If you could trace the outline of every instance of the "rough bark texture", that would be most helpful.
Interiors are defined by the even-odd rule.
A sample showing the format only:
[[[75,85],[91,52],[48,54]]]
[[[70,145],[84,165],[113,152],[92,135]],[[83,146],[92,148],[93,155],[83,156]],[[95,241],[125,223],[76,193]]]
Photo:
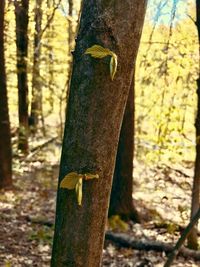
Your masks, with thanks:
[[[31,107],[32,131],[35,132],[38,125],[39,119],[42,115],[42,91],[40,79],[40,64],[41,44],[41,40],[40,36],[41,34],[42,14],[42,0],[36,0],[35,5],[35,19],[34,17],[35,23],[34,46],[33,66],[32,81],[32,96]]]
[[[25,153],[29,152],[28,151],[28,90],[27,69],[27,65],[28,43],[28,14],[29,0],[21,0],[19,1],[15,0],[14,4],[15,4],[16,29],[16,34],[17,56],[17,65],[18,87],[18,102],[19,124],[19,141],[18,148]]]
[[[82,267],[99,267],[101,262],[105,228],[116,155],[121,125],[127,99],[133,75],[133,68],[139,44],[147,1],[143,0],[84,0],[78,36],[75,50],[66,123],[60,169],[59,182],[68,173],[74,171],[81,173],[89,172],[99,174],[100,178],[96,180],[83,181],[83,197],[82,206],[78,206],[74,190],[58,189],[55,232],[51,267],[65,266]],[[98,44],[108,48],[118,55],[118,69],[113,82],[110,77],[109,68],[110,58],[96,59],[84,54],[87,48],[95,44]]]
[[[196,153],[195,168],[193,182],[192,196],[191,215],[191,219],[192,219],[198,210],[200,206],[200,154],[200,60],[199,62],[199,76],[197,80],[197,102],[198,100],[197,108],[197,112],[195,125],[196,131]],[[188,237],[188,247],[194,249],[198,250],[198,236],[197,223],[195,226]],[[198,33],[199,49],[199,58],[200,56],[200,0],[196,0],[196,24]]]
[[[12,162],[11,164],[12,159],[11,152],[11,139],[10,126],[8,108],[7,90],[6,81],[5,61],[4,52],[4,14],[5,2],[6,1],[2,0],[0,2],[0,188],[11,186],[12,182],[12,172],[11,168]]]
[[[139,222],[139,216],[137,212],[133,203],[132,192],[133,194],[133,167],[134,145],[134,77],[131,84],[131,85],[127,102],[123,119],[118,147],[113,180],[110,203],[109,212],[109,216],[116,215],[120,215],[124,220],[130,219],[134,221]]]

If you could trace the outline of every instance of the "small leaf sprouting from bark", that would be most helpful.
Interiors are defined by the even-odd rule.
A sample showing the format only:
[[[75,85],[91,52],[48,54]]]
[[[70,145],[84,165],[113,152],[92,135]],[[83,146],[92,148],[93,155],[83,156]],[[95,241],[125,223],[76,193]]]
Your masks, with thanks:
[[[81,177],[76,185],[75,190],[76,192],[78,205],[81,205],[82,203],[82,185],[83,181]]]
[[[99,175],[97,174],[85,173],[84,175],[84,179],[87,180],[94,179],[98,179],[99,177]]]
[[[85,180],[96,179],[94,178],[98,179],[100,175],[96,174],[87,173],[83,174],[79,174],[76,172],[70,172],[64,177],[60,184],[60,188],[68,189],[71,190],[75,189],[76,194],[77,198],[78,205],[81,205],[82,203],[82,189],[83,179]]]
[[[111,57],[113,54],[113,52],[107,48],[105,48],[99,45],[93,45],[92,47],[88,48],[85,52],[85,54],[90,54],[92,57],[97,58],[103,58],[110,55]]]
[[[68,174],[63,178],[63,179],[60,184],[60,188],[65,188],[70,190],[75,189],[76,185],[81,177],[82,179],[83,177],[83,175],[79,174],[76,172],[72,172]]]
[[[85,54],[90,54],[92,57],[97,58],[103,58],[107,56],[111,56],[110,67],[110,74],[112,81],[114,78],[115,74],[117,70],[117,63],[118,63],[117,59],[117,55],[113,52],[107,48],[105,48],[99,45],[93,45],[92,47],[88,48],[85,52]]]
[[[110,67],[110,72],[111,78],[113,81],[116,72],[117,70],[117,57],[114,53],[112,57],[111,56]]]

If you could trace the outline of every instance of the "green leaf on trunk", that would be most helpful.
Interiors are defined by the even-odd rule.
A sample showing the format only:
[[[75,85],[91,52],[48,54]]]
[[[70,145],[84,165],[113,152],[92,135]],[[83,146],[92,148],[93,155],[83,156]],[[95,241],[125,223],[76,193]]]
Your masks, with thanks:
[[[111,57],[110,66],[110,72],[111,78],[113,81],[116,72],[117,70],[117,57],[115,54]]]
[[[70,173],[66,175],[63,179],[60,184],[60,188],[63,188],[71,190],[75,189],[76,194],[77,198],[78,205],[81,205],[82,203],[82,191],[83,179],[86,180],[94,179],[98,179],[100,175],[96,174],[87,173],[83,174],[79,174],[76,172],[70,172]]]
[[[85,54],[90,54],[92,57],[97,58],[103,58],[107,56],[111,56],[110,67],[110,75],[112,80],[113,80],[117,70],[117,63],[118,63],[117,59],[117,55],[113,52],[107,48],[105,48],[99,45],[93,45],[92,47],[88,48],[85,52]]]
[[[81,174],[76,173],[78,172],[72,172],[68,174],[67,174],[63,179],[60,184],[60,188],[65,188],[70,190],[75,189],[77,182],[78,184],[79,179],[83,178],[83,175]]]
[[[81,205],[82,203],[82,187],[83,181],[81,177],[76,185],[75,190],[76,192],[78,205]]]
[[[92,57],[97,58],[103,58],[110,55],[111,57],[113,54],[113,52],[107,48],[105,48],[99,45],[93,45],[92,47],[88,48],[85,52],[85,54],[90,54]]]

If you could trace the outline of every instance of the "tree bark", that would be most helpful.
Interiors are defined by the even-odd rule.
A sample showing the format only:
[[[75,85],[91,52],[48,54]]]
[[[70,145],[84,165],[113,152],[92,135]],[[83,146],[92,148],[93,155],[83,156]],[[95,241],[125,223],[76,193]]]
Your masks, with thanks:
[[[28,18],[29,0],[21,0],[19,1],[15,0],[14,4],[15,4],[16,29],[16,34],[17,56],[17,66],[18,88],[18,103],[19,125],[19,140],[18,147],[22,152],[27,153],[28,151],[28,90],[27,67],[28,43]]]
[[[109,200],[121,125],[127,99],[133,75],[133,67],[135,62],[141,34],[147,1],[143,0],[128,0],[124,1],[112,0],[84,0],[78,36],[74,56],[73,66],[68,107],[60,168],[59,183],[65,175],[73,171],[80,173],[88,173],[98,174],[100,178],[95,180],[83,181],[83,197],[82,206],[78,206],[74,190],[58,189],[55,231],[51,267],[65,266],[82,267],[100,267],[104,238],[105,226],[107,218]],[[102,59],[96,59],[84,54],[86,49],[94,45],[94,43],[110,49],[118,55],[118,66],[116,75],[113,82],[110,77],[109,70],[110,57]]]
[[[32,132],[36,132],[39,121],[39,118],[43,115],[42,112],[42,91],[40,79],[40,64],[41,44],[41,40],[40,36],[41,34],[42,14],[42,0],[36,0],[35,7],[35,24],[34,45],[34,51],[33,62],[32,83],[32,95],[31,108]]]
[[[131,84],[122,124],[119,141],[116,160],[111,195],[109,211],[109,217],[113,215],[119,215],[125,220],[131,219],[132,220],[138,222],[140,221],[139,216],[133,203],[132,192],[133,194],[133,168],[134,146],[134,114],[135,110],[134,103],[134,76]]]
[[[200,59],[199,61],[199,76],[197,80],[197,102],[198,100],[197,108],[197,112],[195,125],[196,131],[196,155],[195,166],[193,182],[192,196],[191,213],[191,220],[197,212],[200,206]],[[188,237],[188,247],[192,249],[198,249],[198,234],[197,223],[193,228]],[[198,33],[199,51],[199,60],[200,58],[200,0],[196,0],[196,24]]]
[[[1,0],[3,1],[0,1],[0,188],[3,188],[8,187],[12,185],[12,161],[11,142],[10,121],[9,122],[8,104],[7,92],[6,77],[5,60],[4,49],[5,51],[4,44],[4,24],[5,0]]]

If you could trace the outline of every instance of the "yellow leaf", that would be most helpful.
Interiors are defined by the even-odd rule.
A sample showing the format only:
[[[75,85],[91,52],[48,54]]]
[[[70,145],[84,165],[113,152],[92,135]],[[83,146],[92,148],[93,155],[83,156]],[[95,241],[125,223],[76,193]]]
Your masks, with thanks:
[[[93,45],[92,47],[88,48],[85,52],[85,54],[90,54],[92,57],[97,58],[103,58],[107,56],[112,56],[113,52],[111,51],[107,48],[105,48],[99,45]]]
[[[64,188],[72,190],[73,188],[74,190],[76,186],[80,179],[81,178],[83,178],[83,175],[81,174],[76,173],[78,172],[72,172],[68,174],[63,178],[63,179],[60,184],[60,188]]]
[[[76,194],[77,196],[78,205],[81,205],[82,203],[82,185],[83,181],[82,178],[79,178],[78,182],[75,187]]]
[[[98,179],[100,175],[96,174],[87,173],[83,174],[79,174],[76,172],[72,172],[68,174],[63,178],[63,179],[60,184],[60,188],[65,188],[70,190],[75,189],[76,194],[77,198],[78,205],[81,205],[82,203],[82,189],[83,179],[87,180],[92,179]]]
[[[94,179],[98,179],[99,177],[99,175],[97,174],[85,173],[84,175],[84,179],[87,180]]]
[[[88,48],[85,52],[85,54],[90,54],[92,57],[97,58],[103,58],[107,56],[111,56],[110,65],[110,74],[112,81],[114,78],[115,74],[117,70],[117,63],[118,63],[117,59],[117,55],[113,52],[107,48],[105,48],[99,45],[93,45],[92,47]]]
[[[112,58],[111,56],[110,67],[110,71],[111,79],[113,80],[117,70],[117,55],[113,53]]]

